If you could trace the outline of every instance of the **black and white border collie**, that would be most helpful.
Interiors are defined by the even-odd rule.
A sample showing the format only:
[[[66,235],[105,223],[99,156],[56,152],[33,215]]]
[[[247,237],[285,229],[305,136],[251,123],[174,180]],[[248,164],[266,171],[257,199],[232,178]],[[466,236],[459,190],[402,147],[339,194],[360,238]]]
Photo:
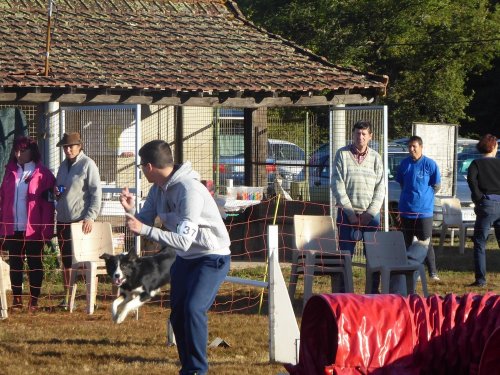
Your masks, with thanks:
[[[119,296],[112,302],[112,318],[115,323],[119,324],[123,322],[129,312],[137,309],[148,301],[160,291],[160,288],[170,281],[170,268],[175,259],[175,250],[167,248],[152,256],[138,257],[135,248],[126,253],[122,253],[118,255],[103,254],[99,257],[105,260],[106,268],[108,274],[112,279],[113,284],[119,287]]]

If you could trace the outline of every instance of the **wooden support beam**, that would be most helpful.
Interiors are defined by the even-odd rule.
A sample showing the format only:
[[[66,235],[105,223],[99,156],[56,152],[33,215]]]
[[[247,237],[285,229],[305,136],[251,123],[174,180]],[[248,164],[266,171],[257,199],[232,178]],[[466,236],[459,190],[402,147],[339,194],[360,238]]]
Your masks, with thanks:
[[[298,100],[293,103],[297,106],[323,106],[328,105],[327,97],[323,96],[302,96],[298,98]]]
[[[183,125],[184,121],[184,109],[181,107],[175,107],[175,133],[174,138],[175,136],[174,160],[176,164],[181,164],[184,160],[184,129]]]
[[[124,104],[133,104],[150,105],[153,101],[153,97],[151,96],[136,95],[132,95],[123,101]]]
[[[0,92],[0,102],[13,102],[15,101],[17,97],[17,93],[4,92]]]
[[[120,102],[121,95],[102,94],[98,94],[91,99],[90,98],[89,103],[98,104],[116,104]]]
[[[332,99],[328,101],[328,104],[334,105],[345,104],[349,105],[350,104],[368,104],[372,102],[373,102],[374,98],[369,98],[360,94],[348,94],[346,95],[334,95]]]
[[[256,107],[256,103],[254,98],[250,97],[244,98],[239,98],[233,97],[235,98],[228,98],[219,103],[221,104],[220,105],[224,107],[245,108],[252,108]]]
[[[362,93],[349,94],[348,90],[340,91],[344,94],[336,94],[332,92],[325,95],[315,95],[305,93],[253,92],[224,92],[207,94],[203,92],[180,92],[176,90],[149,91],[135,90],[128,91],[105,89],[97,91],[93,89],[73,88],[68,90],[45,88],[38,87],[35,91],[26,89],[13,92],[0,92],[0,102],[22,102],[41,103],[55,101],[65,104],[81,104],[85,103],[98,104],[128,104],[151,105],[211,107],[217,106],[241,108],[320,106],[336,105],[343,104],[349,105],[354,104],[372,104],[376,94],[367,90]]]
[[[33,93],[28,93],[22,96],[19,100],[19,101],[33,103],[40,103],[49,102],[51,101],[52,93],[47,93],[31,92]]]
[[[205,107],[211,107],[215,106],[219,103],[219,99],[216,97],[190,97],[185,100],[181,99],[183,107],[184,106]]]
[[[262,99],[263,100],[259,102],[256,104],[260,107],[275,107],[288,106],[292,106],[293,102],[291,98],[289,97],[267,97]]]
[[[153,100],[152,105],[158,105],[173,106],[177,106],[181,105],[181,101],[179,97],[174,97],[164,96],[166,97],[162,97],[157,100]]]
[[[86,102],[87,94],[67,93],[63,94],[62,94],[57,97],[56,97],[54,101],[62,103],[76,103],[78,104]]]

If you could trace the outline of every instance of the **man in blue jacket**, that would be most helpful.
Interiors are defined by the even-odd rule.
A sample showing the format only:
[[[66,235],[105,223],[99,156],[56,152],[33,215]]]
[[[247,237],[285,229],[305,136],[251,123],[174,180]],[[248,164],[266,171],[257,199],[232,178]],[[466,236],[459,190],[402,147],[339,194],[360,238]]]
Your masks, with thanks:
[[[414,235],[419,240],[423,241],[429,239],[432,235],[433,220],[434,198],[435,193],[440,189],[441,180],[439,168],[435,161],[423,155],[423,142],[420,136],[411,136],[408,143],[409,156],[402,161],[398,169],[396,176],[396,180],[400,185],[402,189],[399,202],[399,208],[401,223],[401,228],[403,232],[407,249],[412,244]],[[431,279],[436,281],[440,280],[437,273],[434,250],[430,242],[427,256],[425,262],[428,268]]]

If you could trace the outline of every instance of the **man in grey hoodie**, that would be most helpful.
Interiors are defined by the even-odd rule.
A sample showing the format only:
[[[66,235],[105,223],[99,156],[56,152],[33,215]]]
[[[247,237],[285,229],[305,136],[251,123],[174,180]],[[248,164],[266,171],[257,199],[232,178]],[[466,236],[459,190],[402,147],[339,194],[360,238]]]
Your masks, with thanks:
[[[176,259],[171,268],[171,314],[170,318],[176,339],[179,357],[182,367],[179,374],[206,374],[208,370],[208,362],[206,353],[208,337],[208,324],[207,313],[213,302],[220,286],[229,271],[230,259],[230,238],[213,197],[201,182],[199,174],[193,170],[189,162],[174,166],[171,149],[165,141],[155,140],[145,144],[138,152],[141,159],[140,167],[144,175],[153,185],[140,212],[135,214],[134,197],[126,187],[122,190],[120,201],[126,212],[127,226],[133,233],[144,236],[176,250]],[[156,216],[161,220],[163,228],[153,227]]]

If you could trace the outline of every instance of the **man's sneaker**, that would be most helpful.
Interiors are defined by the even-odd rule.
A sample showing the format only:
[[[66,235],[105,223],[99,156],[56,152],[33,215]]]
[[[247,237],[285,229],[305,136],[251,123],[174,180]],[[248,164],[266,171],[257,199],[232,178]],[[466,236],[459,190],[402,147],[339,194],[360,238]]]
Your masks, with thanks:
[[[441,280],[438,276],[437,274],[434,274],[430,276],[430,279],[434,281],[441,281]]]

